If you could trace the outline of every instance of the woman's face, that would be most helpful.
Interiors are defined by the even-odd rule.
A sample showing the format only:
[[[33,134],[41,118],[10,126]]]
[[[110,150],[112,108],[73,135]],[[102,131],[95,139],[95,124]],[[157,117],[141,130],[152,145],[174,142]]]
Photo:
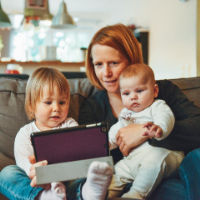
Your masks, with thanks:
[[[92,55],[95,72],[97,77],[102,85],[107,91],[108,92],[114,93],[115,92],[119,92],[119,77],[124,68],[126,68],[129,64],[129,63],[128,59],[117,50],[111,47],[103,45],[97,44],[95,44],[92,48],[92,52],[91,50]]]

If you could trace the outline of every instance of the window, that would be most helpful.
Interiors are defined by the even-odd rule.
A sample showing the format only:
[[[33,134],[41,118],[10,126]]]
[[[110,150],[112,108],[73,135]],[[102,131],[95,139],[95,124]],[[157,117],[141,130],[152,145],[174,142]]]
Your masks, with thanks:
[[[83,61],[83,53],[80,48],[87,48],[91,39],[93,35],[93,28],[85,29],[79,29],[57,30],[52,29],[48,28],[41,27],[39,28],[29,28],[21,30],[14,30],[13,37],[13,42],[11,43],[14,47],[11,47],[12,51],[12,55],[11,57],[17,61],[27,61],[32,60],[30,61],[53,60],[59,60],[63,62],[79,62]]]

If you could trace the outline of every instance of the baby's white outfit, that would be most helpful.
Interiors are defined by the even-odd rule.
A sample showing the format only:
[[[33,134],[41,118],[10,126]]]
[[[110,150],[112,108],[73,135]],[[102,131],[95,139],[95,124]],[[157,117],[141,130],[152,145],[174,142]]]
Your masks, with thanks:
[[[109,197],[115,197],[121,195],[126,184],[133,182],[132,186],[129,192],[123,195],[123,197],[141,198],[149,196],[161,181],[163,178],[177,175],[178,169],[180,164],[184,157],[184,152],[171,151],[163,148],[153,147],[147,141],[142,144],[130,152],[128,156],[119,161],[115,166],[115,174],[110,185],[109,190]],[[160,140],[164,139],[169,135],[173,128],[175,120],[174,116],[171,110],[167,104],[162,100],[155,100],[151,106],[147,108],[140,112],[131,111],[125,108],[121,112],[119,117],[119,121],[110,128],[109,134],[110,150],[118,147],[116,140],[116,135],[119,129],[128,125],[134,123],[140,124],[148,122],[152,122],[160,127],[163,131],[163,137],[154,139]]]
[[[34,152],[30,137],[31,133],[34,132],[40,132],[40,131],[36,125],[34,120],[33,122],[30,123],[22,127],[18,132],[15,139],[14,146],[14,154],[16,162],[17,165],[25,171],[27,175],[29,174],[30,170],[31,164],[29,161],[28,156],[33,155],[34,155]],[[71,118],[68,118],[58,127],[53,128],[52,130],[55,129],[65,128],[69,127],[78,126],[78,124],[75,120]],[[56,185],[53,183],[52,183],[52,184]],[[58,184],[60,183],[55,183]]]

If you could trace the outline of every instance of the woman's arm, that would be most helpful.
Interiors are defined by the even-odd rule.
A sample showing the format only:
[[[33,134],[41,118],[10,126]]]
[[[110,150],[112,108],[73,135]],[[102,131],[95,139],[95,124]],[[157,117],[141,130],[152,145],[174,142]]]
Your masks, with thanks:
[[[118,131],[117,136],[116,134],[117,143],[119,146],[120,151],[121,151],[124,156],[128,156],[129,152],[133,149],[137,147],[139,145],[143,143],[148,139],[149,139],[149,136],[143,136],[143,135],[147,130],[147,128],[144,128],[144,124],[131,124],[127,126],[122,128]]]
[[[186,154],[191,151],[195,149],[200,147],[200,108],[199,108],[192,103],[180,89],[179,87],[174,84],[170,81],[164,80],[166,81],[159,81],[157,82],[159,87],[159,93],[158,98],[161,99],[165,100],[168,105],[169,105],[173,112],[175,117],[175,124],[174,128],[171,133],[166,139],[159,141],[158,141],[154,139],[151,140],[151,144],[152,144],[159,147],[163,147],[172,150],[180,151],[184,151]]]

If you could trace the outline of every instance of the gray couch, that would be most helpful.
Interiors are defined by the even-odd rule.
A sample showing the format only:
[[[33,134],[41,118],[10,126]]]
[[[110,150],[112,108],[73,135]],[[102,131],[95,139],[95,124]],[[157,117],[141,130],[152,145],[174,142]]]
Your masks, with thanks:
[[[30,122],[29,121],[24,110],[25,89],[26,85],[26,80],[22,80],[13,78],[0,78],[0,171],[6,166],[15,164],[13,149],[15,136],[19,129],[26,124]],[[70,88],[71,92],[71,100],[70,105],[69,116],[73,117],[77,122],[78,120],[79,109],[84,102],[89,97],[94,94],[97,90],[90,83],[86,77],[82,79],[69,79]],[[200,108],[200,76],[195,78],[191,78],[173,79],[172,81],[179,86],[186,95],[192,101]],[[7,199],[0,194],[0,199],[2,200]]]

